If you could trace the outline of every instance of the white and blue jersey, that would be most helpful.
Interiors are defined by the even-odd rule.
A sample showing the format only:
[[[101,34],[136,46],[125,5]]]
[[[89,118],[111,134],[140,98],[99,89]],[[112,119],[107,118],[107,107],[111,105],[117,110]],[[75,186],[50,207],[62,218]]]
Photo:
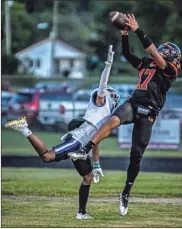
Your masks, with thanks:
[[[106,94],[105,99],[105,103],[101,106],[99,106],[95,103],[98,89],[96,89],[92,92],[91,96],[87,109],[84,116],[85,121],[80,127],[73,130],[62,136],[60,139],[64,141],[68,135],[68,134],[72,134],[72,138],[62,144],[55,147],[53,147],[56,152],[56,154],[59,154],[78,151],[81,147],[84,147],[91,139],[96,133],[99,128],[110,118],[113,110],[112,105],[112,100],[108,91]]]
[[[63,136],[62,137],[61,139],[64,140],[66,136],[70,133],[74,139],[80,142],[83,148],[87,143],[88,143],[95,134],[100,127],[109,119],[111,115],[113,110],[112,105],[112,100],[108,91],[106,94],[105,99],[105,103],[101,106],[96,105],[96,102],[95,104],[98,89],[96,89],[92,92],[91,96],[87,109],[83,118],[85,119],[85,122],[78,128],[77,128]]]
[[[105,102],[103,105],[99,106],[95,103],[98,89],[96,89],[92,92],[91,97],[88,106],[88,107],[83,118],[94,126],[98,129],[108,120],[112,113],[113,108],[112,105],[112,100],[109,92],[107,90],[105,98]]]

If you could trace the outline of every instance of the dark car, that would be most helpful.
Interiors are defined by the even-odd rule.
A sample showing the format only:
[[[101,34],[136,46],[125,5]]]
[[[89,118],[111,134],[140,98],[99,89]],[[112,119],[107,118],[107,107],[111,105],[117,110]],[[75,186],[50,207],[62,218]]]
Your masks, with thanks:
[[[8,120],[11,120],[16,119],[22,116],[26,116],[29,124],[32,124],[36,119],[38,114],[39,108],[39,104],[40,92],[38,92],[34,89],[22,89],[13,96],[9,102],[8,107]]]
[[[7,121],[8,111],[8,104],[11,99],[12,98],[14,94],[7,91],[2,91],[1,94],[1,126],[4,126]]]

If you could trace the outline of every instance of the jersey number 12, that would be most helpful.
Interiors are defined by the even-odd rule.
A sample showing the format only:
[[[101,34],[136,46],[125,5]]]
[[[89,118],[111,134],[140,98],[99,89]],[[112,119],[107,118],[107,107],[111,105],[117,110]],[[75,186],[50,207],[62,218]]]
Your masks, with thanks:
[[[147,90],[147,86],[150,81],[154,75],[156,71],[155,69],[142,69],[139,74],[139,81],[136,88],[139,89],[143,90]]]

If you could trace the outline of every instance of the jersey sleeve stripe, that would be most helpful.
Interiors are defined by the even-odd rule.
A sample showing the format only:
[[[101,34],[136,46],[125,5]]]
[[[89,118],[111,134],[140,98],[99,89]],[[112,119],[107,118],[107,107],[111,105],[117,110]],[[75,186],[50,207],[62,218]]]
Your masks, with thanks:
[[[176,76],[178,74],[178,70],[176,66],[172,63],[170,62],[166,62],[175,70]]]
[[[142,60],[141,63],[138,65],[137,70],[140,70],[141,64],[142,66]]]

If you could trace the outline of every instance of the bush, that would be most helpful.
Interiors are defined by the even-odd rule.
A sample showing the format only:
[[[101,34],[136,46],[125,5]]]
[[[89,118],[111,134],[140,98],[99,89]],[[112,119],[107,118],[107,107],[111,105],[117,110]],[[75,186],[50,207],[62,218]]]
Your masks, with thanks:
[[[1,67],[2,74],[13,74],[17,71],[18,65],[18,61],[14,56],[14,55],[9,56],[3,55],[2,56],[2,60],[1,64],[2,68]]]

